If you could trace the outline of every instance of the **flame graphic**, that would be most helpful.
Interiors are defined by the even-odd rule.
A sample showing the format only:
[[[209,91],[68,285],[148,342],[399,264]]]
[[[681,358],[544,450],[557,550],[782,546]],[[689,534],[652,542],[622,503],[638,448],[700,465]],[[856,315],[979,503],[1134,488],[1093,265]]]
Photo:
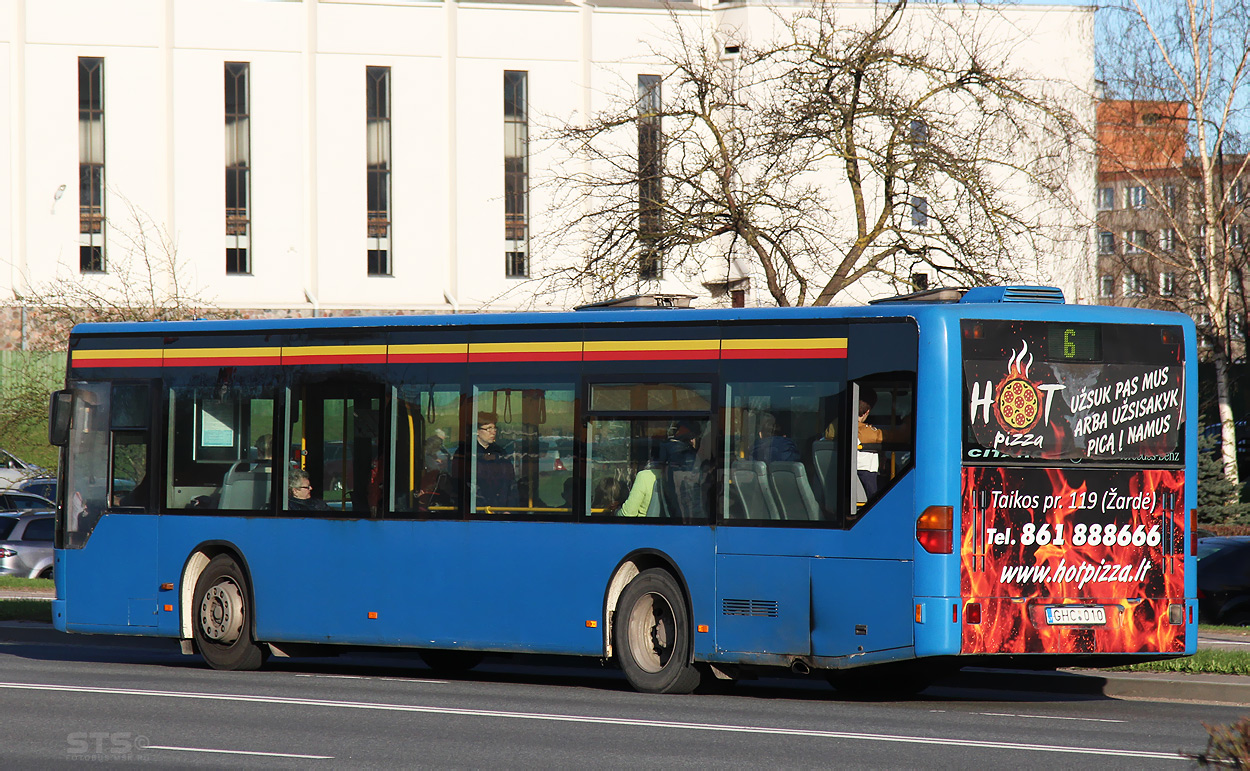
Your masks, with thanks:
[[[962,550],[961,592],[964,601],[981,603],[982,623],[963,625],[963,653],[1064,653],[1183,652],[1185,627],[1168,622],[1168,604],[1184,602],[1184,475],[1182,470],[1078,470],[972,467],[963,469]],[[1118,529],[1159,528],[1159,545],[1073,545],[1076,525],[1112,524]],[[1104,606],[1107,624],[1101,626],[1060,626],[1047,624],[1046,605]],[[1030,522],[1037,528],[1048,523],[1051,535],[1063,530],[1064,544],[1023,544],[1023,527]],[[987,530],[1011,534],[1009,543],[988,543]],[[1144,504],[1134,508],[1102,507],[1109,499],[1112,504],[1128,499]],[[1015,571],[1026,568],[1029,574],[1004,581],[1004,570]],[[1080,580],[1092,570],[1105,580]],[[1111,575],[1111,565],[1130,566]]]

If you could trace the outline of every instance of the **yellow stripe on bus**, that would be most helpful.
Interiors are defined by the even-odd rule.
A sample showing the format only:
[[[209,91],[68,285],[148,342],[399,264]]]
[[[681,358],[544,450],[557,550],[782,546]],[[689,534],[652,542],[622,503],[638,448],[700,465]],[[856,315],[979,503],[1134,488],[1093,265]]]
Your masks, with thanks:
[[[587,341],[584,349],[588,352],[639,351],[648,350],[653,351],[694,350],[719,350],[721,340],[651,340],[647,341]]]
[[[170,359],[199,358],[241,358],[264,357],[278,357],[283,349],[276,347],[260,347],[256,348],[210,348],[188,349],[165,349],[163,358]]]
[[[281,352],[283,357],[320,356],[368,356],[373,355],[384,356],[387,351],[387,345],[335,345],[333,346],[310,346],[282,347]]]
[[[728,339],[722,341],[722,348],[729,350],[752,350],[764,348],[782,350],[802,350],[847,348],[847,338],[805,338],[801,339]]]
[[[534,342],[512,343],[471,343],[469,349],[471,353],[506,353],[529,352],[572,352],[581,350],[582,344],[576,341],[565,341],[561,342]]]

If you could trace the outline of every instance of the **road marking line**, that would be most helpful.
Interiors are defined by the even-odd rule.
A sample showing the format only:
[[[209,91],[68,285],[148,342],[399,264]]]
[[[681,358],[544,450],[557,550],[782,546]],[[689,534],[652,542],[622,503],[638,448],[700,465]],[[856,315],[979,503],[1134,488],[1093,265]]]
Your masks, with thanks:
[[[1008,713],[973,713],[985,716],[994,716],[1015,718],[1036,719],[1061,720],[1109,723],[1125,723],[1128,721],[1113,719],[1105,719],[1081,717],[1020,714]]]
[[[348,679],[426,684],[449,684],[451,681],[419,678],[381,677],[358,675],[336,675],[301,673],[295,673],[295,677],[334,679]]]
[[[671,721],[546,713],[535,713],[366,702],[340,701],[304,698],[197,692],[185,692],[29,683],[0,682],[0,689],[174,698],[199,700],[384,711],[457,716],[558,722],[764,735],[838,739],[1025,751],[1188,761],[1181,754],[1126,749],[1064,746],[920,736],[862,733],[822,730],[721,724],[685,723]]]
[[[273,752],[216,749],[152,745],[145,745],[142,750],[157,750],[237,755],[273,757],[304,759],[334,759],[334,756],[328,756]]]

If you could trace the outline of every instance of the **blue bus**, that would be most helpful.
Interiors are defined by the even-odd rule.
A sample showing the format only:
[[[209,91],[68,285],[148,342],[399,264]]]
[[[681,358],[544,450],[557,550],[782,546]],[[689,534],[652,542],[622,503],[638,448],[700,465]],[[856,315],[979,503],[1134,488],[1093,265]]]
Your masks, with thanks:
[[[1185,316],[1147,310],[1067,305],[1060,291],[1042,286],[930,291],[860,307],[729,310],[589,308],[566,313],[85,324],[71,331],[66,389],[52,395],[50,439],[63,448],[56,542],[54,625],[63,632],[171,637],[218,670],[255,669],[272,656],[319,655],[348,646],[414,648],[433,668],[468,668],[492,651],[579,655],[614,661],[638,691],[689,692],[707,675],[731,679],[768,666],[827,677],[842,689],[922,688],[934,674],[970,663],[1107,663],[1193,654],[1196,647],[1194,541],[1196,423],[1195,330]]]

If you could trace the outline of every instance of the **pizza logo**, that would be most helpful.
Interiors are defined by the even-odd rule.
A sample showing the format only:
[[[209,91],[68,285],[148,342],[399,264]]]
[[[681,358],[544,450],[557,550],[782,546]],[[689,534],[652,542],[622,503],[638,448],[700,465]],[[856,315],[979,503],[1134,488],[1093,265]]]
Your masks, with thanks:
[[[1027,364],[1023,361],[1029,347],[1022,340],[1022,349],[1012,355],[1008,363],[1008,375],[999,385],[994,405],[1000,424],[1011,433],[1024,433],[1030,430],[1037,422],[1041,412],[1041,401],[1040,394],[1035,384],[1028,379],[1028,371],[1033,362],[1033,357],[1029,354]]]

